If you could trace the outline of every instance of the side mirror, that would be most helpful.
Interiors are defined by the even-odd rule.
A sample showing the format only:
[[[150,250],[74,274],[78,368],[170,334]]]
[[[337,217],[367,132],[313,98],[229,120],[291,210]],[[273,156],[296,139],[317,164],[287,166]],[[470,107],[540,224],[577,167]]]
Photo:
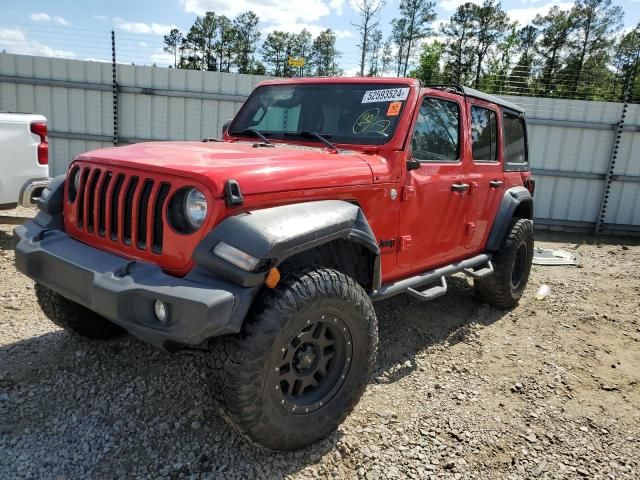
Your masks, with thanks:
[[[223,138],[226,132],[227,132],[228,128],[230,125],[232,121],[231,118],[223,123],[222,130],[222,136]]]

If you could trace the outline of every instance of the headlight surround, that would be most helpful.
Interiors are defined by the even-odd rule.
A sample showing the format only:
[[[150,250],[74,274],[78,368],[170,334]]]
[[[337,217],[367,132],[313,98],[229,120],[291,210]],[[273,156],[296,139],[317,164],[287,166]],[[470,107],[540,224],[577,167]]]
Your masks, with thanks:
[[[184,204],[184,216],[191,227],[195,230],[199,229],[203,224],[207,216],[208,207],[206,198],[203,192],[202,192],[196,188],[191,188],[186,194]]]
[[[173,229],[182,234],[189,234],[193,233],[202,227],[207,217],[208,211],[208,204],[205,194],[200,190],[194,187],[185,187],[180,189],[175,193],[170,201],[168,212],[168,220]]]

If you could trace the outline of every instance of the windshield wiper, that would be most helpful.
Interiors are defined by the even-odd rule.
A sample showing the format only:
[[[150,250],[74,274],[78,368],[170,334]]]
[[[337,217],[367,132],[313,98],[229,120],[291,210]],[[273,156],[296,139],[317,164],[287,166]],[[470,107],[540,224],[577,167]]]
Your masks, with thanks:
[[[331,138],[331,135],[327,134],[322,134],[315,132],[305,131],[300,132],[286,132],[284,136],[299,136],[309,138],[314,138],[318,140],[330,149],[334,153],[339,153],[339,149],[325,137]]]
[[[231,132],[236,134],[245,135],[250,134],[255,136],[259,138],[262,142],[262,144],[257,145],[274,147],[275,145],[271,142],[268,139],[264,134],[259,131],[255,129],[245,129],[245,130],[238,132]],[[263,133],[270,134],[270,132],[269,132],[265,132]]]

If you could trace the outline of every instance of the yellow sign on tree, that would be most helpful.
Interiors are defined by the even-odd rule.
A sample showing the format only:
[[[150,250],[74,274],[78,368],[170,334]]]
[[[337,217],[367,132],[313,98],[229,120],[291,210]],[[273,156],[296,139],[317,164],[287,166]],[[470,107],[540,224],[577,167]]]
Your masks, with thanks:
[[[305,61],[304,57],[296,57],[298,58],[293,57],[289,57],[288,60],[288,64],[290,67],[299,68],[304,67],[305,63]]]

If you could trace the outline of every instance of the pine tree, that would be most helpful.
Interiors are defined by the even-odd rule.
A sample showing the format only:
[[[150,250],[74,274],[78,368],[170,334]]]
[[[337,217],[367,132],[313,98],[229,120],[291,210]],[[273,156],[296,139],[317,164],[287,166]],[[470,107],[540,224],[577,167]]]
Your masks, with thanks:
[[[262,54],[264,62],[272,68],[269,73],[277,77],[285,76],[285,65],[287,61],[287,50],[290,38],[288,33],[280,31],[273,31],[267,35],[266,39],[262,47]]]
[[[330,29],[326,29],[317,36],[313,43],[312,52],[312,60],[315,71],[315,75],[320,76],[336,76],[341,74],[341,71],[337,64],[340,54],[335,47],[336,39],[335,33]]]
[[[613,44],[615,36],[622,27],[623,11],[619,6],[612,6],[611,0],[577,0],[571,12],[571,20],[573,28],[572,33],[569,37],[569,44],[570,52],[567,62],[567,75],[570,79],[569,93],[571,97],[575,97],[581,83],[585,84],[582,89],[589,89],[589,73],[593,74],[598,71],[602,72],[608,60],[609,51]]]
[[[354,0],[352,3],[353,8],[359,13],[359,23],[351,25],[357,29],[359,36],[359,41],[358,46],[360,49],[360,76],[364,76],[366,58],[371,49],[370,44],[372,40],[372,33],[377,30],[379,23],[377,19],[378,15],[384,4],[381,0]]]
[[[429,35],[432,31],[430,25],[436,18],[435,9],[435,3],[424,0],[401,0],[400,7],[401,18],[405,20],[406,46],[404,56],[403,76],[406,76],[410,57],[412,53],[412,49],[418,41]]]
[[[467,3],[459,6],[451,18],[448,23],[442,25],[440,33],[444,40],[443,56],[445,57],[445,76],[450,82],[458,84],[464,84],[468,83],[472,67],[473,59],[473,21],[475,17],[474,13],[476,6],[470,3]]]
[[[174,68],[178,68],[178,53],[182,44],[183,36],[179,29],[173,28],[168,35],[164,35],[164,45],[163,50],[166,52],[174,55]]]
[[[259,18],[254,12],[250,11],[240,15],[233,20],[233,25],[235,32],[234,42],[232,47],[235,57],[235,62],[238,73],[248,74],[253,72],[255,60],[253,56],[256,50],[258,41],[262,35],[258,27],[259,22]]]

